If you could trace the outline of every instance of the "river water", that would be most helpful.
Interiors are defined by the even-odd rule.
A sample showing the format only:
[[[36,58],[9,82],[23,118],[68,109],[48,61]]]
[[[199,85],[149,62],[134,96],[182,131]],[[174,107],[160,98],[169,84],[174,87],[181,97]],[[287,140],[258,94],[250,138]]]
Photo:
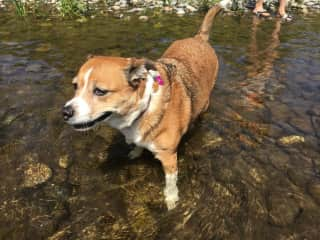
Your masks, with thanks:
[[[137,160],[128,160],[129,149],[120,133],[103,125],[89,133],[77,133],[62,121],[61,107],[73,94],[71,80],[89,54],[144,57],[157,59],[173,40],[193,36],[203,17],[199,15],[189,16],[181,18],[169,15],[155,15],[147,22],[140,22],[134,15],[130,21],[106,17],[98,17],[83,23],[56,19],[46,21],[30,19],[20,20],[10,15],[1,14],[0,22],[0,239],[204,239],[320,239],[320,34],[320,14],[298,15],[293,23],[282,23],[277,20],[260,20],[249,15],[237,16],[218,16],[213,27],[211,42],[218,55],[221,66],[209,109],[186,135],[179,147],[179,178],[180,202],[174,210],[167,211],[162,192],[164,185],[164,177],[160,163],[147,153]]]

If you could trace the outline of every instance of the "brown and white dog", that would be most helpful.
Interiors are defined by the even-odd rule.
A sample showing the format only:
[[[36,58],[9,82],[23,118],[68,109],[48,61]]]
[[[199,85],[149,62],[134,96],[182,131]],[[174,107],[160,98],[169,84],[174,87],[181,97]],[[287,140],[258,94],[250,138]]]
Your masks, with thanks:
[[[191,123],[203,112],[207,110],[211,92],[213,88],[218,71],[218,60],[214,50],[208,42],[210,29],[214,18],[221,8],[217,4],[207,12],[199,32],[194,37],[176,41],[168,48],[160,59],[153,61],[143,59],[99,56],[93,56],[83,64],[73,82],[76,91],[74,98],[67,102],[63,109],[63,116],[65,121],[76,129],[82,131],[90,129],[99,123],[104,122],[121,131],[124,135],[128,144],[134,143],[136,147],[128,154],[131,159],[140,156],[144,148],[152,152],[156,158],[161,161],[165,174],[165,184],[164,195],[168,209],[174,208],[178,199],[177,176],[178,172],[177,165],[177,147],[182,137],[187,131]]]

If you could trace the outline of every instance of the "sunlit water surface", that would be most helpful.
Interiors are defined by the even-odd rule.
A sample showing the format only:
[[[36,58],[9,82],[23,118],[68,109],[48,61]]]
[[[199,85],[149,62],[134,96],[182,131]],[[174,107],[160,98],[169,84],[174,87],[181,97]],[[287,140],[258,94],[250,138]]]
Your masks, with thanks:
[[[276,20],[261,21],[250,16],[218,16],[213,29],[211,41],[219,57],[221,67],[215,89],[212,94],[210,108],[189,132],[180,145],[179,152],[179,179],[180,201],[176,209],[167,212],[163,197],[164,177],[160,163],[147,153],[137,160],[129,160],[127,156],[129,149],[121,135],[116,131],[104,126],[87,133],[75,132],[62,121],[61,107],[73,94],[71,79],[89,54],[145,57],[156,59],[176,39],[192,36],[196,32],[203,16],[198,15],[181,18],[174,16],[153,16],[149,22],[139,22],[135,16],[129,21],[108,17],[91,20],[85,23],[56,20],[51,21],[19,20],[7,14],[0,17],[0,224],[0,239],[119,239],[320,239],[320,43],[320,15],[296,16],[294,23],[284,24]]]

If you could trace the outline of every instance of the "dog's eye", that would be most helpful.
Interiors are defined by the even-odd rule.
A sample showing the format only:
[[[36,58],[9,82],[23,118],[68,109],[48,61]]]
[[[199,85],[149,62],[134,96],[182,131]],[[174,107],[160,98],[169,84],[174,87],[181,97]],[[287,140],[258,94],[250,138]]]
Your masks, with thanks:
[[[74,90],[77,90],[78,86],[77,83],[73,83]]]
[[[99,96],[103,96],[107,94],[108,92],[108,90],[104,90],[97,88],[95,88],[93,92],[95,95]]]

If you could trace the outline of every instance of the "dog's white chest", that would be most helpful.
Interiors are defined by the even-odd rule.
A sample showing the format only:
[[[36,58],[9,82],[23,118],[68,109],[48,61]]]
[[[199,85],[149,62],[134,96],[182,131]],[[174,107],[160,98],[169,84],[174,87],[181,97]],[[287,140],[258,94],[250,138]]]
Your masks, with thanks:
[[[141,147],[148,149],[149,151],[153,151],[155,150],[155,146],[154,145],[152,142],[147,142],[142,139],[142,137],[139,132],[138,128],[134,125],[132,127],[119,130],[124,134],[124,135],[128,144],[132,144],[133,143],[138,146]]]

